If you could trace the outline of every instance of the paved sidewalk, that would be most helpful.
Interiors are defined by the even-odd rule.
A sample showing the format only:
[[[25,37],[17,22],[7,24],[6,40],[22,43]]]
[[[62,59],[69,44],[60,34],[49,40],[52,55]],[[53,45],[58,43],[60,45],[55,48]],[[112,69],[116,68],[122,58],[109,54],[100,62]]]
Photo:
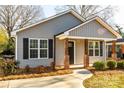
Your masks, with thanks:
[[[83,88],[83,80],[92,76],[92,73],[89,71],[85,69],[77,69],[79,70],[74,70],[74,72],[75,73],[66,75],[54,76],[46,77],[36,78],[26,79],[12,80],[4,81],[0,81],[0,87],[4,87],[15,88],[22,88],[31,87],[48,88]]]

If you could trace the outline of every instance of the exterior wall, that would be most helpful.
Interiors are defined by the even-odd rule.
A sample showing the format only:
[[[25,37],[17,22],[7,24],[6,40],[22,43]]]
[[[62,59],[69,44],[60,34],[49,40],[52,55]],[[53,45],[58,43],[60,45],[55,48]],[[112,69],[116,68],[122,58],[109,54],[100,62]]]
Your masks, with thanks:
[[[43,38],[41,37],[36,37],[35,35],[31,37],[27,34],[23,35],[24,34],[20,34],[17,38],[17,60],[20,61],[20,67],[26,67],[24,66],[29,65],[31,67],[35,67],[39,65],[49,66],[52,61],[53,63],[53,58],[49,59],[25,59],[24,61],[23,56],[23,37],[30,38]],[[50,39],[51,39],[51,38],[50,37]]]
[[[83,64],[84,62],[84,40],[76,40],[76,64]]]
[[[56,39],[56,55],[55,59],[56,63],[57,66],[64,65],[63,61],[64,63],[64,40],[62,40]]]
[[[23,60],[23,38],[38,38],[53,39],[54,35],[55,35],[64,31],[80,24],[82,22],[71,14],[69,13],[64,15],[63,15],[59,17],[52,19],[49,21],[43,23],[31,28],[29,28],[23,31],[18,32],[17,35],[17,42],[16,42],[17,44],[16,59],[20,61],[20,67],[26,67],[24,66],[28,65],[32,67],[39,66],[37,65],[42,65],[46,66],[50,65],[51,62],[53,62],[53,58],[51,59],[35,59],[27,60]]]
[[[75,64],[79,65],[77,64],[83,64],[84,59],[83,61],[84,49],[84,40],[77,40],[69,39],[75,42]],[[60,40],[56,39],[56,64],[57,66],[64,65],[64,62],[63,64],[64,60],[64,40]]]
[[[75,29],[75,30],[69,32],[69,35],[72,36],[88,37],[102,38],[116,38],[116,36],[111,33],[111,32],[106,29],[96,21],[94,21],[96,20],[92,21],[80,27]]]

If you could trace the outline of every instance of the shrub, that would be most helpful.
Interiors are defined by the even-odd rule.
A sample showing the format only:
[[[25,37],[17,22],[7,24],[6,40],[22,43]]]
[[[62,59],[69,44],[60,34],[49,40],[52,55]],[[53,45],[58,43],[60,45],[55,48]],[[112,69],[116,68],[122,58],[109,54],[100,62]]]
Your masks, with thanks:
[[[98,61],[93,63],[93,68],[94,66],[96,70],[105,70],[105,62],[102,62]]]
[[[121,62],[117,62],[117,68],[122,69],[124,69],[124,61],[119,61]]]
[[[7,40],[9,41],[8,42],[5,47],[2,53],[0,54],[5,55],[15,55],[15,47],[14,42],[12,38],[11,38]]]
[[[1,70],[5,76],[6,75],[15,74],[17,71],[17,67],[15,62],[6,62],[2,61],[1,63],[0,61],[0,66]]]
[[[55,70],[55,62],[51,62],[50,66],[52,70]]]
[[[107,67],[110,69],[115,69],[116,67],[116,62],[111,60],[107,62]]]
[[[25,70],[26,73],[29,73],[31,68],[30,67],[29,65],[26,65],[24,70]]]

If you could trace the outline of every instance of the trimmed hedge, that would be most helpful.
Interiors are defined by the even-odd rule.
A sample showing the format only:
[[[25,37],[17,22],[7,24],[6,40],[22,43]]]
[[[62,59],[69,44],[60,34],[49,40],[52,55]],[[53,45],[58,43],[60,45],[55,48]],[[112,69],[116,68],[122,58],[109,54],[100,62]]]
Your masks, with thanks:
[[[124,69],[124,61],[119,61],[121,62],[117,62],[117,68],[122,69]]]
[[[110,60],[111,61],[107,61],[107,67],[110,69],[115,69],[116,68],[116,64],[118,64],[114,61]]]
[[[93,63],[93,68],[94,66],[96,70],[105,70],[105,63],[101,61],[98,61]]]

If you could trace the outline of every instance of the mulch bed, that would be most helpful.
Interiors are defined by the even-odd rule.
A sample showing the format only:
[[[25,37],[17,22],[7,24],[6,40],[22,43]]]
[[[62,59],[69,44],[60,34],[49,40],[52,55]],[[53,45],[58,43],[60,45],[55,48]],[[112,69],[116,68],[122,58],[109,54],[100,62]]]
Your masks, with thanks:
[[[33,74],[35,73],[31,74],[26,74],[14,75],[2,76],[0,77],[0,81],[9,80],[22,79],[32,78],[43,77],[52,76],[63,75],[68,74],[72,74],[73,72],[73,71],[69,69],[67,70],[60,70],[52,71],[47,73],[43,73]]]

